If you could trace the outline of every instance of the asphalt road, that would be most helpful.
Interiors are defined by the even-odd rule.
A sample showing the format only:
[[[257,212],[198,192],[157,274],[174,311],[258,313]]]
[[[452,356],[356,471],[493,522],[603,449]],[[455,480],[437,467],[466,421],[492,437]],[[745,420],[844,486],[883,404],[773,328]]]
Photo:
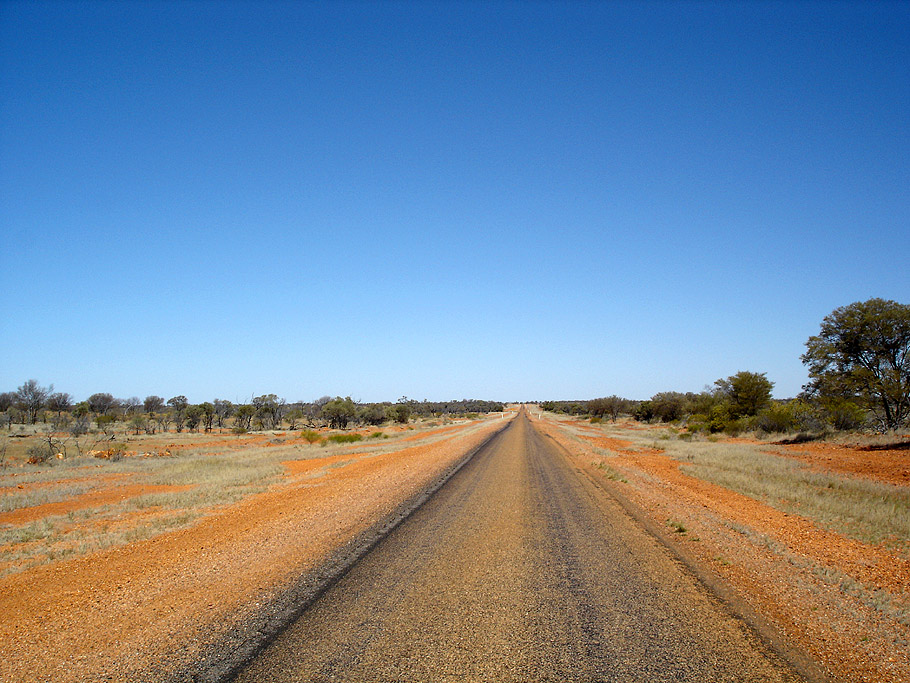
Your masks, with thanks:
[[[630,519],[614,501],[579,474],[521,413],[420,509],[396,529],[240,672],[237,681],[789,681],[800,679],[742,623],[730,615],[668,551]]]

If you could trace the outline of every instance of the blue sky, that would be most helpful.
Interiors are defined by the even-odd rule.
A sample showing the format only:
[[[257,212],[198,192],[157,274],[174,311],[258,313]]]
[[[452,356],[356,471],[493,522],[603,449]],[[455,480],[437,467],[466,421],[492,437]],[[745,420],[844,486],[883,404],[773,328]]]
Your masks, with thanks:
[[[10,2],[0,2],[0,334],[0,390],[13,390],[29,377],[81,398],[100,390],[122,397],[184,394],[194,401],[275,393],[291,401],[338,393],[366,401],[474,397],[507,400],[624,396],[643,399],[660,390],[694,391],[742,369],[768,373],[778,397],[794,396],[807,378],[798,356],[833,308],[875,296],[910,304],[910,3],[622,3],[552,3]]]

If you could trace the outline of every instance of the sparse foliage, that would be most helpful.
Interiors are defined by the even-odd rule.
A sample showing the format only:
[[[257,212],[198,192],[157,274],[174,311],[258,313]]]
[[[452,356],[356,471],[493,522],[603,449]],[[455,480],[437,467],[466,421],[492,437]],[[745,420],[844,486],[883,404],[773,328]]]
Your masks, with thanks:
[[[20,386],[16,393],[16,402],[19,408],[23,411],[26,421],[31,424],[36,424],[38,413],[44,404],[48,396],[53,390],[53,385],[46,387],[41,387],[35,379],[29,379]]]

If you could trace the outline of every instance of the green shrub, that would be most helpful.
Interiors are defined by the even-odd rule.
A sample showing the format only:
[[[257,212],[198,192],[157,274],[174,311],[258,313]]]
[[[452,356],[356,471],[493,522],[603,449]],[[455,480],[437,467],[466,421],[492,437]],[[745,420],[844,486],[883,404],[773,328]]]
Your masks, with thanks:
[[[335,443],[350,443],[362,441],[363,437],[360,433],[349,433],[347,434],[333,434],[327,437],[328,441]]]
[[[385,433],[381,431],[377,431],[370,434],[368,438],[373,438],[377,439],[382,438],[387,438],[387,435],[383,434]]]
[[[322,438],[319,433],[310,429],[301,431],[300,437],[307,441],[310,444],[318,442],[322,440]]]
[[[231,431],[235,434],[244,434],[248,433],[248,429],[246,427],[237,425],[239,426],[234,426]]]
[[[865,425],[867,421],[866,412],[854,402],[843,399],[838,400],[829,400],[825,402],[823,412],[825,420],[838,431],[849,431],[859,429]]]
[[[773,404],[759,413],[756,424],[759,431],[767,433],[785,433],[797,430],[796,416],[793,403],[788,403],[784,404]]]

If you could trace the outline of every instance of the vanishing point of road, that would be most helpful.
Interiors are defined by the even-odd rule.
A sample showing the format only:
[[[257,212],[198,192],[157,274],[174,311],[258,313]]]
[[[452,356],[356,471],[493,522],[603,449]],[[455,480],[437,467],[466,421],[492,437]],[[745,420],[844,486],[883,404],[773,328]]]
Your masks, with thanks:
[[[571,466],[564,455],[535,429],[525,410],[493,438],[439,491],[368,554],[241,671],[235,680],[244,682],[289,681],[793,681],[801,679],[744,624],[733,616],[658,542],[629,517],[617,503]]]

